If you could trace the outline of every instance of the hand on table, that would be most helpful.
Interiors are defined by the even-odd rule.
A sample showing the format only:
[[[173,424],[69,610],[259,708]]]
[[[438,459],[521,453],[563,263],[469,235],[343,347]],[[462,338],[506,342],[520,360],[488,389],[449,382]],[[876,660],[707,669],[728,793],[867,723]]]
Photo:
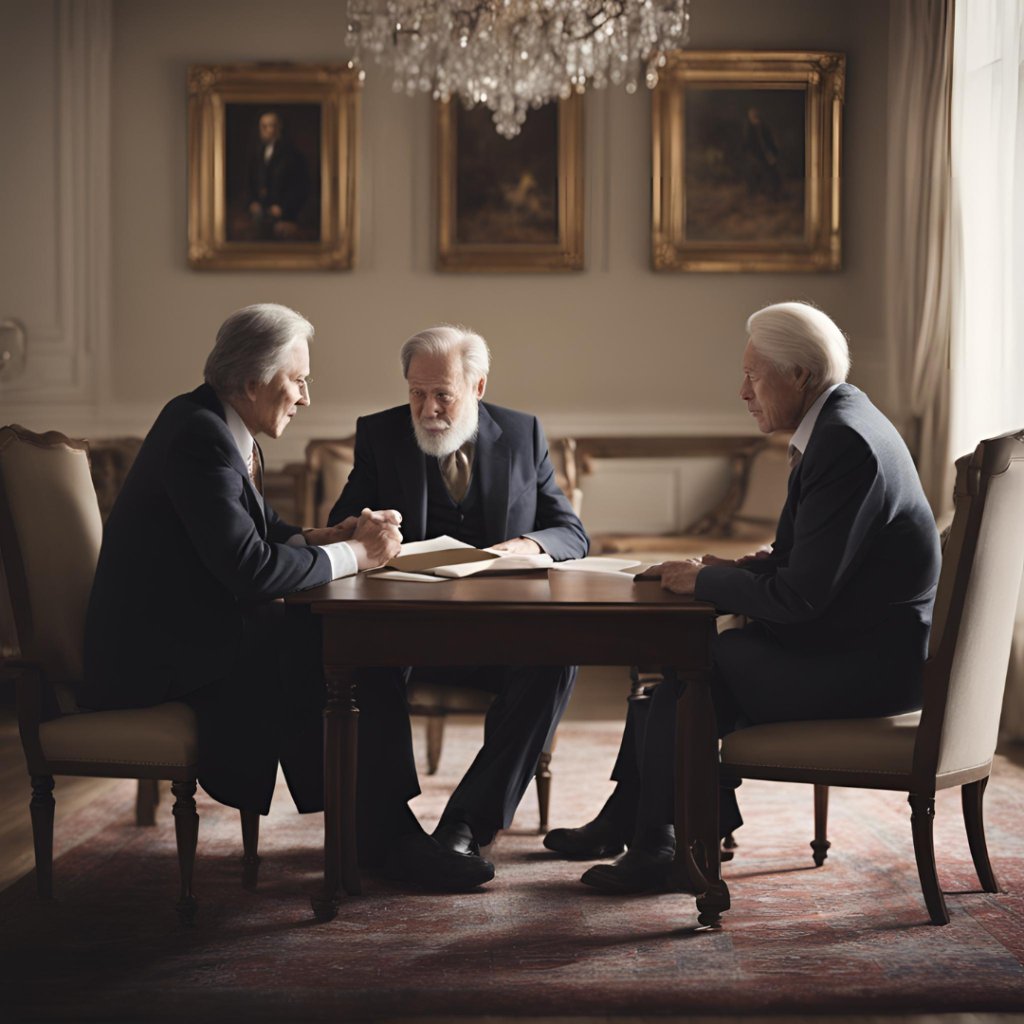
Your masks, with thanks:
[[[492,545],[490,550],[500,551],[512,554],[539,554],[544,552],[541,547],[534,539],[523,537],[518,537],[498,544]]]
[[[704,565],[700,559],[687,559],[682,561],[671,561],[662,563],[660,567],[662,588],[681,595],[693,595],[697,576]]]
[[[402,540],[398,524],[402,521],[400,514],[394,510],[378,511],[363,509],[355,524],[348,543],[355,553],[360,570],[379,567],[400,553]],[[344,527],[348,520],[338,525]]]
[[[771,547],[763,547],[754,552],[751,552],[735,559],[725,559],[709,554],[704,555],[702,561],[703,566],[742,567],[752,562],[763,560],[772,553]]]

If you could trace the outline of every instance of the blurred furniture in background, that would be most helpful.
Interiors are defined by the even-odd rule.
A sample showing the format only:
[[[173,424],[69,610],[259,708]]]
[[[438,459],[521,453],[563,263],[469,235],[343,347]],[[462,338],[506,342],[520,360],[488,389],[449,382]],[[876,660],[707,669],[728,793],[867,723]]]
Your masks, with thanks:
[[[83,677],[82,658],[86,611],[102,538],[100,507],[90,474],[87,444],[55,432],[39,435],[14,425],[0,429],[0,541],[20,654],[5,660],[5,674],[16,674],[18,724],[33,790],[30,806],[36,862],[37,889],[40,899],[52,899],[52,859],[55,775],[140,779],[138,823],[152,824],[158,780],[170,780],[176,801],[173,807],[181,882],[177,911],[183,922],[191,923],[198,908],[191,883],[199,828],[195,800],[198,741],[194,714],[187,704],[173,702],[142,709],[92,712],[77,708],[75,686]],[[259,815],[241,814],[246,850],[244,884],[254,888]]]

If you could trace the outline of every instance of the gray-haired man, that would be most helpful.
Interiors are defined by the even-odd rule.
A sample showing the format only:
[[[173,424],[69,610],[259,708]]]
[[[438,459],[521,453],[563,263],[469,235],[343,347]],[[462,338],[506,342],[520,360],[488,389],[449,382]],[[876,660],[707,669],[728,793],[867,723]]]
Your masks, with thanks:
[[[78,701],[95,709],[141,708],[174,699],[188,702],[196,712],[199,734],[199,782],[213,798],[244,811],[268,813],[280,760],[299,811],[323,809],[321,716],[324,693],[317,669],[318,646],[305,636],[286,636],[282,606],[274,598],[383,563],[400,549],[399,513],[362,511],[329,530],[305,531],[283,522],[264,499],[262,457],[255,435],[280,436],[300,406],[309,406],[309,346],[314,329],[302,316],[283,306],[262,303],[236,311],[223,323],[205,369],[206,384],[169,402],[153,425],[121,490],[107,524],[88,609],[85,640],[85,682]]]
[[[490,880],[494,867],[478,853],[501,828],[507,828],[537,765],[539,755],[569,702],[577,670],[573,666],[458,667],[365,670],[358,678],[360,709],[358,828],[361,860],[367,864],[382,863],[388,875],[430,888],[466,889]],[[556,561],[586,556],[590,539],[556,482],[544,434],[536,417],[483,402],[490,362],[487,346],[480,336],[462,328],[440,327],[419,332],[403,345],[401,357],[410,403],[358,420],[354,469],[328,520],[339,523],[365,505],[395,508],[402,512],[402,534],[408,542],[449,535],[472,545],[525,553],[547,552]],[[453,794],[433,837],[424,834],[406,802],[419,792],[404,690],[409,680],[481,687],[497,695],[487,715],[484,746]]]

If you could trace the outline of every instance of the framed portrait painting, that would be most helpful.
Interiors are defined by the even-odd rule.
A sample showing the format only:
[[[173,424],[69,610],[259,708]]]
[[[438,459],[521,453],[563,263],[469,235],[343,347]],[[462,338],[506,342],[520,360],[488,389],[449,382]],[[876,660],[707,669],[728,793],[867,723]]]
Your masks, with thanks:
[[[458,271],[572,271],[583,268],[583,128],[582,97],[576,95],[529,112],[519,135],[509,140],[497,134],[490,110],[481,104],[467,110],[455,99],[437,103],[438,201],[438,269]]]
[[[824,52],[679,51],[669,55],[653,95],[653,261],[656,271],[833,271],[841,269],[841,161],[846,59],[842,53]]]
[[[345,64],[232,64],[192,66],[189,71],[189,261],[196,269],[348,269],[353,265],[356,219],[355,194],[360,83],[357,71]]]

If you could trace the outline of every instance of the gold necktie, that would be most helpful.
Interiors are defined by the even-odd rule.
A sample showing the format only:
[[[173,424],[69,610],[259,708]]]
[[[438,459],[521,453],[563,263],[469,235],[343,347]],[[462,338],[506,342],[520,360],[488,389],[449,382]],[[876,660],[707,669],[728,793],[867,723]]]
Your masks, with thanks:
[[[791,445],[788,452],[790,470],[795,468],[799,463],[803,453],[797,448]]]
[[[257,446],[254,440],[253,448],[248,461],[248,470],[251,481],[256,491],[262,496],[263,492],[262,487],[262,469]]]
[[[456,504],[461,504],[468,489],[471,472],[471,462],[466,450],[469,446],[468,444],[454,452],[439,459],[439,467],[450,495]]]

